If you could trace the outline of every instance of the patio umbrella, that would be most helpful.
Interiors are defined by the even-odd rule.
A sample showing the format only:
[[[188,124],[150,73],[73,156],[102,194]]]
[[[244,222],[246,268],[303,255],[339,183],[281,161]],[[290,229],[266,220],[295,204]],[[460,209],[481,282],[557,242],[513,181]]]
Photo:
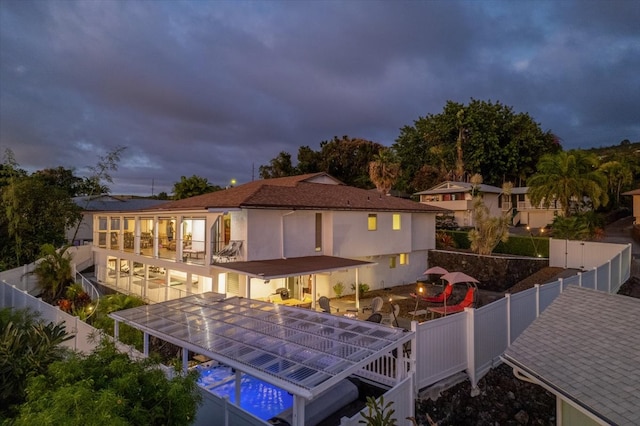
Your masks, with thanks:
[[[450,284],[461,283],[479,283],[478,280],[462,272],[451,272],[447,273],[440,277],[441,279],[446,281]]]
[[[437,266],[429,268],[423,272],[423,275],[436,274],[445,275],[443,274],[448,274],[448,271],[445,269],[441,267]]]
[[[457,283],[467,283],[468,287],[470,282],[476,288],[475,283],[479,283],[478,280],[462,272],[451,272],[441,276],[441,279],[447,281],[449,285],[453,285]],[[444,305],[446,312],[446,299]]]

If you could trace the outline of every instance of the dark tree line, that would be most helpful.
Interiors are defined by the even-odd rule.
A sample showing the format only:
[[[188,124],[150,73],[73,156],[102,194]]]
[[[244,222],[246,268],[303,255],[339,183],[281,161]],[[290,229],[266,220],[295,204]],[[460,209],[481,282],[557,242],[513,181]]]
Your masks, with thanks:
[[[540,156],[549,153],[556,153],[562,150],[559,138],[549,131],[544,131],[527,113],[515,113],[512,109],[498,102],[472,100],[466,105],[449,101],[441,113],[418,118],[412,125],[404,126],[392,147],[394,157],[400,162],[400,172],[394,189],[407,193],[412,193],[426,189],[444,180],[467,180],[474,174],[482,175],[485,183],[498,186],[507,181],[524,184],[526,177],[533,173]],[[324,171],[350,185],[371,189],[373,185],[368,174],[368,165],[384,146],[376,142],[344,136],[321,142],[319,151],[315,151],[308,146],[300,146],[295,166],[290,153],[282,152],[267,165],[260,167],[260,177],[265,178],[287,176],[305,173]]]

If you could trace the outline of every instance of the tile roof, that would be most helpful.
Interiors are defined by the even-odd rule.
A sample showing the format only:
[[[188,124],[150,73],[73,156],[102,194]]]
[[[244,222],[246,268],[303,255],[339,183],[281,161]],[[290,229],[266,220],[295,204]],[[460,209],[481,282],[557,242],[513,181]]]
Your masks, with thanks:
[[[640,299],[605,293],[589,289],[570,286],[514,341],[503,356],[506,362],[519,366],[528,375],[555,389],[565,399],[571,400],[598,416],[607,423],[622,425],[640,425]]]
[[[304,175],[255,181],[224,190],[166,203],[156,207],[151,210],[199,210],[227,208],[288,209],[343,210],[388,211],[401,212],[444,212],[448,210],[437,207],[431,206],[400,198],[372,193],[371,191],[344,185],[324,172]],[[325,181],[330,180],[337,184],[315,183],[320,180]]]
[[[446,193],[457,192],[470,192],[473,188],[474,184],[467,182],[445,181],[427,190],[415,193],[414,195],[426,195]],[[485,184],[479,184],[479,192],[490,193],[495,193],[499,194],[503,192],[501,188]]]
[[[363,261],[352,259],[328,256],[308,256],[282,259],[274,259],[255,261],[249,261],[218,263],[216,267],[247,275],[264,279],[272,279],[293,276],[298,276],[333,271],[350,268],[354,268],[376,264],[372,262]]]
[[[160,205],[166,203],[166,200],[160,200],[144,198],[130,198],[107,195],[107,196],[90,197],[82,196],[73,198],[74,203],[80,207],[85,211],[136,211]]]

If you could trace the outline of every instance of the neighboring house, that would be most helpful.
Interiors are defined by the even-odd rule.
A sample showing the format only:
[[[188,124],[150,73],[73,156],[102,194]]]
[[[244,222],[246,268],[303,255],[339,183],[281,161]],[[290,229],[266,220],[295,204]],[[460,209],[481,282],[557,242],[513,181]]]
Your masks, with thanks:
[[[82,196],[73,198],[74,203],[82,209],[82,219],[79,227],[74,227],[66,230],[66,239],[76,245],[92,244],[93,239],[93,216],[95,212],[106,211],[128,211],[139,210],[157,205],[166,203],[166,200],[161,200],[142,198],[136,198],[129,196],[100,195],[94,197]]]
[[[634,222],[636,225],[640,225],[640,188],[637,189],[622,193],[622,195],[628,196],[632,196],[633,198],[633,210]]]
[[[443,209],[344,185],[324,172],[298,176],[256,181],[224,190],[166,203],[146,210],[98,212],[94,214],[94,251],[97,280],[112,287],[122,288],[152,300],[177,297],[171,295],[212,291],[252,298],[270,298],[278,289],[286,288],[291,298],[302,300],[334,295],[333,286],[341,281],[347,295],[356,282],[368,284],[372,289],[412,282],[427,267],[427,250],[435,248],[435,216]]]
[[[420,203],[438,207],[452,211],[458,226],[463,227],[472,227],[475,225],[473,219],[473,200],[474,184],[467,182],[446,181],[433,187],[428,190],[419,192],[413,195],[418,195]],[[480,184],[475,188],[483,198],[485,204],[489,209],[491,216],[499,216],[501,213],[500,196],[502,193],[502,189],[490,185]]]
[[[559,203],[554,201],[549,208],[542,207],[542,203],[536,207],[532,205],[527,194],[529,187],[521,187],[513,188],[510,195],[504,194],[502,189],[494,186],[482,184],[477,187],[478,193],[482,196],[485,204],[489,209],[491,216],[499,216],[507,212],[512,219],[511,224],[515,226],[519,225],[528,226],[532,228],[542,228],[553,222],[554,218],[563,212]],[[475,227],[473,220],[473,200],[474,184],[467,182],[460,182],[446,181],[428,190],[414,194],[420,196],[420,202],[426,204],[440,207],[452,211],[458,226],[465,227]]]
[[[556,216],[563,215],[563,209],[561,204],[555,200],[546,209],[541,202],[538,206],[533,206],[528,196],[528,187],[517,187],[512,189],[510,197],[503,193],[501,206],[503,211],[510,211],[512,218],[512,223],[514,226],[521,225],[525,225],[531,228],[544,228],[553,222]]]
[[[557,425],[640,425],[640,330],[638,326],[640,307],[639,299],[573,286],[568,286],[512,344],[501,357],[504,361],[513,368],[515,376],[542,386],[557,397]]]

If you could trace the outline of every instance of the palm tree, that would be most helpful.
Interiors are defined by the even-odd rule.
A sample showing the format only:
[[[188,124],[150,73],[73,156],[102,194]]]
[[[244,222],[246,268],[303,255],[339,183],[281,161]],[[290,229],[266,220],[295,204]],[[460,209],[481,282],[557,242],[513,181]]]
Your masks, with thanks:
[[[615,161],[610,161],[601,165],[600,170],[604,173],[608,180],[608,187],[609,193],[614,199],[615,206],[619,206],[620,194],[624,186],[632,184],[633,182],[633,173],[629,165],[619,161]]]
[[[541,204],[547,209],[555,199],[560,203],[566,216],[570,216],[572,203],[580,203],[584,196],[589,198],[594,208],[608,204],[607,185],[607,180],[598,167],[598,158],[581,150],[570,151],[544,155],[540,160],[537,166],[537,172],[528,180],[529,196],[533,205]]]
[[[64,293],[67,287],[74,282],[72,274],[71,259],[71,255],[67,252],[69,245],[57,251],[54,246],[50,244],[44,244],[41,248],[41,259],[39,260],[32,273],[38,278],[38,284],[43,292],[43,299],[48,302],[53,302],[60,298]]]
[[[391,149],[387,148],[383,148],[374,156],[374,160],[369,163],[369,176],[371,180],[375,185],[377,190],[382,193],[388,194],[400,175],[400,165]]]

